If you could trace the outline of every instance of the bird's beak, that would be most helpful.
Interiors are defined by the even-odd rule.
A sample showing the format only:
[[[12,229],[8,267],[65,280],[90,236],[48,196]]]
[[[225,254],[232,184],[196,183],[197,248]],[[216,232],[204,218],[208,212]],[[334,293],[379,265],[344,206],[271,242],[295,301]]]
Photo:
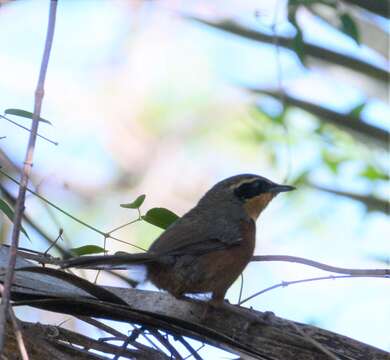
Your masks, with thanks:
[[[291,191],[297,189],[293,186],[285,185],[274,184],[268,191],[272,193],[276,193]]]

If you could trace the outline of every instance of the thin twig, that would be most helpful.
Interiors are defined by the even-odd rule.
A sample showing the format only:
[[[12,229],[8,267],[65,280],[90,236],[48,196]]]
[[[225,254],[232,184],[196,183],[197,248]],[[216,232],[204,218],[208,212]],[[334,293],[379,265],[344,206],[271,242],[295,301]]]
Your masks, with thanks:
[[[6,321],[7,313],[9,308],[11,292],[11,286],[13,279],[18,245],[22,219],[25,206],[25,198],[29,179],[33,163],[33,157],[37,135],[41,110],[42,102],[44,94],[44,85],[52,44],[54,34],[57,4],[57,0],[50,0],[49,18],[44,50],[37,87],[35,93],[35,97],[34,110],[30,135],[21,176],[21,183],[19,187],[19,192],[16,204],[13,226],[11,245],[7,270],[4,282],[4,291],[2,295],[2,300],[0,310],[0,354],[3,353],[6,326]]]
[[[129,337],[124,334],[123,334],[117,330],[93,318],[84,316],[75,316],[79,319],[109,334],[113,335],[116,339],[125,340]],[[151,348],[135,341],[133,337],[131,345],[137,348],[138,349],[146,351],[150,351]],[[156,345],[147,338],[144,333],[142,328],[136,328],[136,331],[144,337],[153,347],[159,351]]]
[[[379,278],[385,278],[385,276],[365,275],[328,275],[330,276],[326,276],[310,278],[303,279],[292,281],[283,281],[280,283],[271,286],[259,291],[240,302],[239,305],[241,305],[246,302],[264,293],[275,289],[281,287],[286,287],[290,285],[308,282],[324,280],[330,280],[346,278],[367,278],[365,277],[374,278],[372,277]]]
[[[10,119],[0,114],[0,118],[2,118],[21,128],[29,132],[33,131],[32,130]],[[56,146],[58,145],[58,142],[56,142],[45,137],[46,136],[41,135],[38,133],[36,133],[36,137],[37,136],[51,143]]]
[[[68,217],[82,225],[98,233],[104,237],[110,238],[114,240],[128,245],[136,248],[143,251],[147,250],[143,248],[120,239],[110,235],[107,233],[87,223],[71,214],[58,206],[30,188],[26,188],[26,192],[27,191],[31,193],[38,198]],[[6,177],[13,182],[20,185],[20,182],[15,179],[2,170],[0,168],[0,173]]]
[[[47,255],[49,250],[54,246],[55,246],[58,240],[61,239],[62,239],[63,229],[59,229],[59,233],[57,237],[49,246],[45,251],[43,254],[46,256]]]
[[[180,336],[178,340],[182,343],[185,348],[190,352],[190,357],[192,356],[194,359],[199,360],[203,360],[203,359],[198,353],[199,350],[194,349],[186,340],[183,336]],[[184,360],[188,358],[187,356]]]
[[[17,341],[19,349],[19,350],[22,360],[29,360],[29,356],[27,352],[26,346],[25,346],[22,334],[22,330],[19,322],[15,315],[14,311],[13,311],[12,307],[9,307],[9,311],[12,324],[14,329],[15,337]]]
[[[244,278],[242,272],[240,275],[240,287],[239,294],[238,303],[239,305],[242,299],[243,290],[244,282]]]
[[[12,308],[13,307],[9,307],[9,314],[13,327],[16,340],[18,344],[20,354],[22,358],[22,360],[29,360],[29,357],[23,340],[22,331],[20,324]],[[3,294],[4,288],[2,284],[0,284],[0,293]]]
[[[313,267],[318,268],[322,270],[336,273],[352,275],[369,276],[390,276],[390,268],[386,269],[357,269],[336,267],[322,263],[312,260],[294,256],[284,255],[261,255],[259,256],[253,256],[251,261],[280,261],[287,262],[298,263]]]
[[[45,239],[49,244],[53,244],[53,241],[43,228],[42,228],[36,223],[25,213],[23,215],[23,220]],[[0,183],[0,190],[7,200],[11,202],[13,206],[16,202],[16,200],[10,192],[4,187],[2,183]],[[54,246],[59,252],[63,257],[66,257],[71,255],[66,250],[56,243]]]
[[[173,358],[179,360],[183,360],[183,358],[181,355],[169,341],[169,339],[165,337],[157,330],[153,329],[149,329],[150,333],[168,350]]]
[[[114,232],[127,226],[142,220],[142,218],[140,217],[136,219],[119,226],[109,231],[108,234],[110,234]]]
[[[205,344],[204,343],[196,349],[195,350],[198,355],[199,355],[198,353],[201,349],[205,347]],[[188,359],[194,355],[190,354],[188,356],[184,358],[184,360]]]

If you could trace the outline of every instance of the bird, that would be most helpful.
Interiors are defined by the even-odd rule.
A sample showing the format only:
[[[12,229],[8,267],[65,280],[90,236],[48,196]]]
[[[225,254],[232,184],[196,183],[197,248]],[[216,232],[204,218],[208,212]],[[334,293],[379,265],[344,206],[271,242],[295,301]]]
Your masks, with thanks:
[[[158,288],[166,291],[178,299],[183,298],[187,294],[211,293],[210,303],[216,305],[223,303],[227,291],[242,272],[250,261],[255,249],[256,237],[256,220],[274,197],[279,193],[294,190],[293,186],[278,184],[262,176],[253,174],[241,174],[224,179],[213,186],[199,201],[196,206],[172,223],[152,244],[147,252],[143,253],[88,256],[84,256],[63,260],[60,264],[62,268],[76,267],[81,268],[108,269],[124,269],[141,263],[146,267],[147,279]]]

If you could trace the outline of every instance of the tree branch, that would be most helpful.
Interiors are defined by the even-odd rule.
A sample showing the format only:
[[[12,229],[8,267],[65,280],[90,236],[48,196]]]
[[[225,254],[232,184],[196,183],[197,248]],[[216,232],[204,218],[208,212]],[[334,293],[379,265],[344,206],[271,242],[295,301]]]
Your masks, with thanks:
[[[266,360],[275,359],[329,360],[319,349],[311,344],[291,327],[288,321],[275,316],[270,319],[267,314],[227,304],[221,307],[211,307],[203,302],[189,299],[179,301],[166,293],[114,287],[100,287],[80,280],[74,276],[64,276],[62,271],[38,268],[40,272],[32,271],[31,263],[18,257],[18,269],[27,266],[22,272],[18,270],[12,290],[14,305],[28,305],[51,311],[78,316],[88,316],[124,322],[162,330],[173,336],[186,336],[249,358]],[[388,356],[386,352],[334,333],[311,326],[298,324],[305,333],[310,333],[313,339],[325,346],[342,359],[364,360],[374,358],[378,360],[387,360]],[[0,249],[0,268],[4,266],[7,249]],[[113,296],[107,297],[107,291],[111,292]],[[0,282],[4,278],[0,273]],[[207,317],[203,316],[207,310]]]
[[[387,0],[374,0],[376,1],[368,0],[342,0],[345,2],[354,5],[358,6],[368,11],[386,18],[390,18],[390,2]]]
[[[381,199],[377,197],[367,195],[363,195],[355,193],[342,191],[329,188],[313,184],[314,183],[309,183],[308,185],[318,190],[330,193],[336,195],[346,197],[353,200],[358,201],[365,205],[367,207],[367,211],[379,211],[386,214],[390,214],[390,202],[387,200]]]
[[[390,138],[390,133],[380,128],[366,123],[348,114],[345,114],[331,110],[322,106],[303,100],[297,98],[285,93],[280,94],[280,92],[271,90],[254,88],[248,88],[251,92],[267,95],[279,99],[282,94],[285,104],[298,107],[318,117],[322,120],[338,127],[344,128],[345,130],[354,132],[371,141],[378,144],[387,150]]]
[[[305,54],[319,60],[325,61],[357,71],[382,82],[388,82],[389,74],[387,70],[357,58],[328,49],[309,42],[303,42],[303,48]],[[255,41],[270,44],[275,44],[275,39],[280,46],[292,50],[294,50],[293,37],[277,36],[250,29],[234,21],[210,21],[193,17],[187,17],[189,19],[217,29]]]
[[[296,284],[300,284],[310,282],[326,280],[344,279],[357,278],[370,278],[374,277],[379,278],[383,278],[387,276],[358,275],[330,275],[328,276],[314,277],[310,278],[306,278],[298,280],[288,281],[283,281],[277,284],[275,284],[259,291],[240,301],[239,301],[238,305],[241,305],[250,300],[258,296],[270,291],[281,287],[285,287]]]
[[[390,268],[384,269],[361,269],[345,268],[337,267],[329,265],[312,260],[294,256],[284,255],[258,255],[252,257],[251,261],[278,261],[287,262],[298,263],[317,268],[326,271],[342,274],[352,275],[359,276],[390,276]]]
[[[36,141],[43,96],[44,96],[44,85],[50,54],[54,32],[57,6],[57,0],[51,0],[50,5],[49,18],[44,51],[35,96],[34,110],[31,129],[20,182],[18,198],[17,199],[13,224],[12,238],[7,271],[4,283],[4,288],[0,310],[0,354],[3,353],[6,326],[7,322],[6,320],[10,301],[11,285],[13,280],[15,264],[21,226],[25,205],[25,197],[28,183],[33,163],[33,157]]]

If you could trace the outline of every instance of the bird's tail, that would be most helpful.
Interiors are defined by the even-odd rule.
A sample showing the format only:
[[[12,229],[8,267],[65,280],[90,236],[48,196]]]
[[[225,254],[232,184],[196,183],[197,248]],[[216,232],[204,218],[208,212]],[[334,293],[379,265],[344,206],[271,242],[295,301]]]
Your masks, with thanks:
[[[97,269],[127,269],[135,265],[139,264],[143,264],[151,262],[155,260],[155,256],[149,253],[130,254],[120,253],[121,254],[109,255],[83,256],[72,258],[60,261],[59,264],[62,268],[67,268],[74,267],[78,268]]]

